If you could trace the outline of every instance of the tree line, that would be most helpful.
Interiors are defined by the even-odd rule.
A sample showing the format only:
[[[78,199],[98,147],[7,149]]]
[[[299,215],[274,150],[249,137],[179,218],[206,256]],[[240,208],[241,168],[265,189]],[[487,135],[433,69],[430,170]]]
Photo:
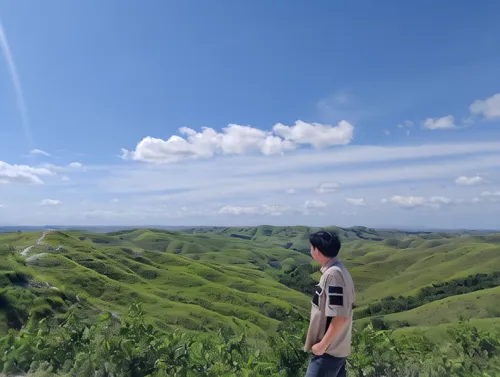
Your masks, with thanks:
[[[353,318],[357,319],[400,312],[410,310],[426,304],[430,302],[443,299],[448,297],[500,286],[500,272],[494,272],[488,274],[480,273],[435,284],[421,288],[416,295],[411,296],[387,296],[377,302],[369,304],[366,308],[356,311]]]

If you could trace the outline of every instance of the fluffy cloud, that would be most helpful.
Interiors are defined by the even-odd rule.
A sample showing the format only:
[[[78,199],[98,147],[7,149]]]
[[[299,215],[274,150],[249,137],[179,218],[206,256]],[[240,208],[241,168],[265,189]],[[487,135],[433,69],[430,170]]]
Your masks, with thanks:
[[[454,182],[458,185],[467,186],[471,186],[480,184],[484,182],[484,178],[479,176],[468,177],[464,176],[459,176]]]
[[[452,129],[457,127],[455,124],[455,119],[452,115],[448,115],[440,118],[430,118],[426,119],[423,123],[423,127],[429,129],[429,130],[446,129]]]
[[[325,194],[333,193],[338,191],[341,187],[340,183],[336,182],[324,182],[320,184],[319,184],[316,190],[318,193]]]
[[[337,126],[326,125],[318,123],[307,123],[300,120],[296,121],[294,126],[286,126],[282,124],[277,124],[272,128],[275,134],[284,138],[297,144],[308,144],[318,149],[336,145],[345,145],[351,142],[353,135],[354,127],[347,121],[340,121]]]
[[[50,155],[50,154],[40,149],[34,149],[30,151],[30,154],[35,155],[51,156]]]
[[[367,206],[367,204],[364,199],[365,198],[347,198],[346,201],[351,204],[357,206]]]
[[[14,183],[37,184],[44,184],[40,176],[47,175],[51,175],[54,173],[48,169],[44,168],[37,168],[25,165],[12,165],[2,161],[0,161],[0,184]]]
[[[41,201],[40,205],[43,206],[56,206],[61,204],[61,201],[52,199],[45,199]]]
[[[83,164],[79,162],[73,162],[69,164],[68,163],[68,167],[74,169],[78,169],[83,167]]]
[[[451,205],[462,201],[452,199],[442,196],[433,196],[429,198],[426,198],[422,196],[410,196],[394,195],[393,197],[381,199],[381,203],[390,204],[397,207],[408,209],[423,207],[441,208],[443,206]]]
[[[500,118],[500,93],[498,93],[484,100],[477,100],[472,103],[469,108],[472,114],[478,115],[482,115],[485,119],[491,119]]]
[[[297,121],[294,126],[287,126],[280,124],[275,125],[272,132],[262,130],[248,126],[231,124],[220,133],[211,128],[204,128],[200,133],[190,128],[183,127],[179,131],[185,138],[175,135],[166,140],[150,137],[146,137],[138,143],[134,151],[122,150],[122,158],[129,160],[156,163],[172,163],[187,159],[206,159],[220,154],[225,155],[238,155],[257,152],[267,155],[281,154],[288,150],[294,150],[298,144],[309,144],[316,148],[321,148],[326,146],[347,144],[351,141],[354,127],[344,120],[335,126]]]

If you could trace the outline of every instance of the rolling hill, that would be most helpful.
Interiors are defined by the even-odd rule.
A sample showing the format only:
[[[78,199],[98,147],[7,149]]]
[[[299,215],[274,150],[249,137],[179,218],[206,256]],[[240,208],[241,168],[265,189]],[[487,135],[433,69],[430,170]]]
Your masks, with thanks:
[[[120,316],[132,301],[144,302],[146,315],[161,329],[170,329],[180,327],[190,331],[213,331],[222,328],[231,333],[247,332],[256,338],[276,329],[280,321],[291,316],[307,316],[310,304],[307,292],[319,277],[318,267],[309,256],[308,234],[319,228],[297,226],[293,227],[260,226],[241,228],[194,228],[181,231],[146,229],[130,229],[105,233],[95,233],[79,230],[25,233],[11,233],[0,236],[0,251],[3,262],[0,267],[0,314],[5,320],[0,332],[5,332],[8,327],[19,327],[27,317],[29,311],[33,310],[41,316],[61,313],[73,305],[83,305],[97,312],[108,309]],[[424,287],[479,273],[500,272],[500,235],[462,231],[443,233],[379,230],[362,227],[345,228],[331,227],[343,240],[341,256],[350,269],[356,283],[358,312],[383,298],[415,295]],[[463,315],[483,319],[500,317],[491,303],[498,299],[500,292],[494,287],[476,292],[448,297],[430,302],[408,311],[384,314],[386,322],[408,326],[430,326],[456,322]],[[367,323],[371,318],[365,316],[358,323]]]

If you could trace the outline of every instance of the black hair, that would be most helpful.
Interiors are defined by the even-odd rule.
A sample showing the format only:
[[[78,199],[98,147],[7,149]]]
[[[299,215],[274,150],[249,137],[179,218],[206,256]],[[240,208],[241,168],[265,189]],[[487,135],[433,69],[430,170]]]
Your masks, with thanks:
[[[320,231],[310,235],[309,240],[311,245],[315,248],[319,250],[324,256],[332,258],[338,256],[341,247],[341,243],[339,238],[337,234],[326,231]]]

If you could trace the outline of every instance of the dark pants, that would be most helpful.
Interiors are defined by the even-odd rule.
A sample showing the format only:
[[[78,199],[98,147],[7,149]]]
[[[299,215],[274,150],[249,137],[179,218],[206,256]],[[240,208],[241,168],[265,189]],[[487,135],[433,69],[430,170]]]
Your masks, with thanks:
[[[346,358],[340,358],[336,357],[326,354],[319,356],[314,356],[311,360],[305,377],[346,377]]]

